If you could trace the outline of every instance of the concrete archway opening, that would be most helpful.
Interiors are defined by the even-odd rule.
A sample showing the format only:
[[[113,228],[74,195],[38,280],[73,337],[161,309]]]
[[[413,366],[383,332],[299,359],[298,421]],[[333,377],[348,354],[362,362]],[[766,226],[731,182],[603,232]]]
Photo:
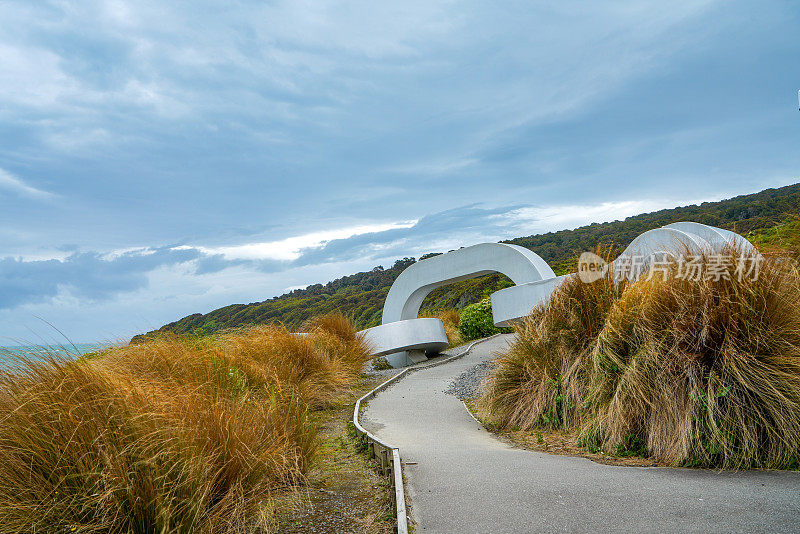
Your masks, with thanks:
[[[503,291],[530,284],[540,283],[556,279],[552,269],[541,257],[524,247],[499,243],[483,243],[422,260],[412,265],[402,272],[390,289],[383,308],[382,325],[365,330],[369,340],[376,348],[376,355],[386,355],[389,363],[395,366],[404,366],[426,359],[425,352],[437,352],[449,346],[443,325],[439,319],[418,318],[420,308],[426,296],[436,288],[468,279],[498,272],[506,276],[516,285]],[[509,306],[510,299],[501,300],[493,311],[495,324],[504,325],[526,314],[532,308],[528,308],[522,315],[512,316],[525,306]]]
[[[496,272],[506,275],[515,285],[491,294],[493,320],[496,326],[507,326],[528,315],[533,308],[547,301],[565,277],[557,277],[547,263],[535,253],[520,246],[498,243],[483,243],[425,259],[410,266],[396,279],[387,296],[383,309],[382,324],[364,331],[368,341],[374,346],[374,356],[385,355],[393,366],[400,367],[426,359],[425,352],[439,352],[449,345],[442,320],[431,318],[418,318],[419,310],[426,296],[436,288],[464,280]],[[729,231],[693,222],[679,222],[645,232],[636,238],[612,264],[619,265],[635,256],[643,260],[643,266],[656,254],[708,254],[728,250],[737,250],[746,255],[759,255],[754,246],[741,236]],[[639,275],[632,272],[633,280]]]

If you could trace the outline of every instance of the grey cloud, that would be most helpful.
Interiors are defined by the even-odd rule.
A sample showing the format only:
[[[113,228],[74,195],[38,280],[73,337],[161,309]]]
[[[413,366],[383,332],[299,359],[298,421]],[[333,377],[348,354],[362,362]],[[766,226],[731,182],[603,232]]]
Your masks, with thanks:
[[[344,261],[366,257],[385,257],[393,255],[404,255],[426,241],[451,237],[465,232],[477,230],[484,235],[490,235],[502,232],[504,225],[497,220],[496,216],[507,214],[526,206],[522,205],[507,206],[496,208],[482,208],[476,203],[424,216],[412,227],[362,234],[343,239],[333,240],[318,248],[304,250],[300,258],[293,263],[300,265]],[[394,247],[380,247],[378,246],[397,243]]]
[[[222,254],[217,254],[207,255],[203,254],[197,258],[195,274],[199,275],[216,273],[228,268],[237,266],[246,265],[254,268],[261,272],[268,273],[277,272],[290,267],[293,263],[285,261],[266,259],[253,260],[247,259],[228,259]]]
[[[361,234],[344,239],[332,240],[321,247],[304,249],[298,259],[291,261],[264,259],[256,260],[227,258],[221,254],[207,254],[194,248],[171,245],[140,251],[131,251],[109,259],[96,252],[73,252],[63,260],[24,261],[18,258],[8,257],[0,259],[0,309],[6,309],[29,303],[41,302],[57,295],[62,288],[78,297],[94,301],[105,300],[123,292],[133,291],[146,287],[148,273],[159,267],[194,261],[194,275],[212,274],[236,266],[246,266],[263,273],[273,273],[297,267],[349,261],[407,256],[411,251],[425,248],[426,243],[451,239],[455,236],[479,232],[483,235],[500,235],[507,226],[499,217],[523,206],[507,206],[496,208],[485,208],[473,204],[424,216],[412,227]]]
[[[210,274],[218,272],[230,267],[237,265],[245,264],[250,262],[243,260],[227,260],[223,254],[215,254],[211,255],[203,255],[198,259],[195,274]]]
[[[61,288],[66,288],[74,295],[91,300],[104,300],[120,292],[135,290],[147,286],[147,273],[160,266],[177,264],[199,258],[200,252],[190,249],[176,250],[170,247],[160,247],[149,251],[145,254],[138,252],[127,252],[111,259],[105,259],[97,252],[76,252],[61,260],[24,261],[18,258],[8,257],[0,259],[0,309],[5,309],[28,303],[40,302],[57,295]]]

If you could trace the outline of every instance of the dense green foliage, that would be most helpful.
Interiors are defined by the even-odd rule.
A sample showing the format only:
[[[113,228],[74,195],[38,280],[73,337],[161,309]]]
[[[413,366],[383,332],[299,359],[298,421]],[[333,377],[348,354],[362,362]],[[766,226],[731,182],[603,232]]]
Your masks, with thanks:
[[[775,252],[779,253],[784,252],[789,252],[793,254],[796,259],[800,259],[800,219],[794,219],[779,225],[754,230],[747,235],[748,239],[761,251],[767,253]]]
[[[608,223],[596,223],[575,229],[517,238],[506,242],[526,247],[536,252],[559,274],[574,271],[578,254],[604,244],[621,249],[642,232],[677,221],[694,221],[729,229],[753,238],[756,244],[779,248],[798,247],[798,224],[794,221],[800,213],[800,183],[777,189],[771,189],[722,201],[658,211]],[[346,276],[325,284],[316,284],[262,302],[230,305],[205,314],[194,314],[162,327],[161,332],[205,334],[232,327],[280,322],[291,328],[299,328],[311,317],[338,310],[352,317],[360,329],[379,324],[384,300],[391,284],[404,269],[415,262],[415,258],[403,258],[389,268],[377,267],[369,271]],[[512,285],[503,275],[490,275],[439,288],[430,294],[423,304],[423,312],[452,308],[462,309],[466,305],[479,301],[498,289]]]
[[[458,330],[465,341],[487,337],[503,331],[504,330],[494,326],[491,303],[490,299],[486,298],[478,302],[467,306],[461,311],[460,319],[458,325]]]

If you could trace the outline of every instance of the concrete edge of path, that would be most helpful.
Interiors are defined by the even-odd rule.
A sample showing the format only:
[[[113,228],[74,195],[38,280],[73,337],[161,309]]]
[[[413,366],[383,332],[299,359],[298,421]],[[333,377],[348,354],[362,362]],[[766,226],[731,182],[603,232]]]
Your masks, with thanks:
[[[409,373],[410,369],[406,369],[390,378],[357,400],[354,407],[353,424],[356,431],[367,443],[370,458],[377,458],[380,463],[379,471],[388,478],[394,489],[393,499],[396,517],[396,526],[395,531],[399,534],[408,534],[408,520],[406,511],[401,459],[399,455],[399,449],[387,443],[368,431],[359,422],[361,403],[373,397],[379,392]]]
[[[463,406],[466,411],[475,422],[482,428],[488,432],[488,430],[484,424],[473,414],[464,400],[460,400]]]
[[[462,352],[447,358],[441,361],[437,361],[426,365],[411,368],[408,370],[412,372],[430,368],[445,364],[461,358],[467,355],[476,345],[490,340],[503,334],[499,333],[491,336],[474,341],[468,345],[466,349]]]
[[[502,334],[495,335],[472,342],[464,351],[440,361],[435,362],[421,367],[407,368],[385,381],[357,400],[354,407],[353,424],[357,433],[368,442],[368,450],[370,457],[378,458],[380,462],[380,473],[388,476],[395,491],[393,497],[397,522],[396,529],[397,534],[408,534],[408,523],[402,469],[402,464],[398,448],[382,440],[364,428],[360,423],[360,414],[361,404],[374,397],[379,393],[411,372],[417,371],[445,364],[464,357],[478,344],[494,338]]]

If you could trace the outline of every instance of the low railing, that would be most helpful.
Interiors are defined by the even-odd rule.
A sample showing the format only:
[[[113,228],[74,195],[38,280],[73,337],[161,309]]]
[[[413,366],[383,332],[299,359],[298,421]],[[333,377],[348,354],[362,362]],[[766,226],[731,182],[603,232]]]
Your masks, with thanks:
[[[406,375],[411,369],[406,369],[378,386],[356,401],[353,417],[353,424],[357,433],[366,441],[370,457],[378,460],[380,473],[388,477],[393,488],[392,499],[396,514],[396,526],[395,533],[400,534],[408,534],[408,523],[406,511],[401,459],[399,453],[399,449],[385,442],[362,427],[359,421],[361,403],[373,397],[379,392]]]

